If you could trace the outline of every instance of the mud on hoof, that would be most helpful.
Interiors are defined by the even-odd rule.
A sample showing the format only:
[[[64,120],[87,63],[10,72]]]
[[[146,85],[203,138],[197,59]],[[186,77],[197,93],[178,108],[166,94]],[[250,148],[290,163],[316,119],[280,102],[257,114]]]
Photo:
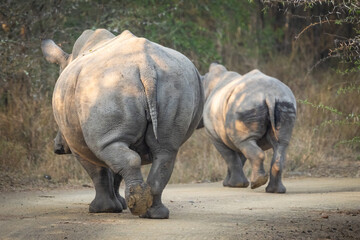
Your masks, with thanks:
[[[89,212],[92,213],[120,213],[124,209],[122,205],[117,198],[112,199],[108,198],[109,199],[101,198],[95,198],[91,203],[89,207]]]
[[[266,187],[266,192],[269,193],[284,193],[286,192],[286,188],[282,183],[277,185],[273,184],[268,183],[270,184]]]
[[[143,184],[133,185],[135,186],[130,186],[129,191],[129,196],[126,197],[127,206],[128,206],[130,210],[133,215],[140,215],[145,214],[148,209],[152,204],[153,200],[153,197],[151,193],[151,189],[150,186],[145,183],[141,183]]]
[[[161,219],[168,219],[169,217],[169,209],[162,204],[159,206],[151,207],[146,213],[146,214],[139,216],[143,218]]]
[[[261,176],[263,175],[258,176],[255,180],[256,181],[251,181],[251,189],[254,189],[259,187],[265,184],[266,184],[266,183],[268,179],[268,175],[266,173],[265,175]]]

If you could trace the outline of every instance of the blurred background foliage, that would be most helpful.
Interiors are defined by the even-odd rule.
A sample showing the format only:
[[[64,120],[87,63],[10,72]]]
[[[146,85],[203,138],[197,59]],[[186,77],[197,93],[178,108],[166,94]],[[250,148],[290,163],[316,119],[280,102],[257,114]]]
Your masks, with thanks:
[[[2,0],[0,7],[0,189],[28,188],[38,186],[50,186],[66,183],[90,182],[86,173],[72,156],[58,156],[53,153],[53,141],[57,128],[52,113],[51,102],[52,92],[59,70],[57,66],[49,64],[43,59],[40,48],[41,39],[51,38],[69,54],[75,41],[85,29],[105,28],[117,35],[126,29],[137,35],[179,51],[192,60],[202,74],[206,73],[211,62],[220,62],[230,70],[243,74],[255,68],[286,83],[298,99],[298,118],[288,155],[285,175],[290,176],[304,175],[327,176],[360,176],[359,115],[360,101],[359,52],[357,48],[359,44],[359,1],[249,1],[227,0],[222,1],[200,0],[181,0],[167,1],[145,0],[97,0],[34,0],[24,1]],[[225,177],[226,169],[225,163],[210,143],[203,130],[196,132],[182,148],[179,154],[171,182],[218,181]],[[251,169],[246,165],[246,173],[250,174]],[[266,159],[268,167],[270,155]]]

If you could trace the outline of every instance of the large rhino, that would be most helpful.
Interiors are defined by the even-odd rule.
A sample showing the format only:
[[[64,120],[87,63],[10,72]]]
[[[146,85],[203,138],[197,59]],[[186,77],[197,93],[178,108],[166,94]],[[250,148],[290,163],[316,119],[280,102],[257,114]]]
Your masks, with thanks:
[[[207,132],[210,136],[215,147],[226,161],[228,168],[228,173],[222,185],[233,187],[247,187],[249,183],[243,172],[243,166],[247,158],[252,164],[251,188],[256,188],[266,183],[268,178],[264,170],[263,162],[265,157],[264,151],[273,147],[273,156],[270,169],[270,180],[265,192],[278,193],[283,193],[287,190],[282,183],[281,176],[287,148],[290,140],[296,117],[296,100],[291,90],[284,84],[278,80],[262,73],[258,70],[254,70],[244,75],[229,71],[222,65],[214,63],[210,65],[209,71],[205,76],[203,81],[205,93],[205,103],[203,117],[203,122]]]
[[[89,208],[91,212],[119,212],[125,207],[125,203],[118,193],[118,189],[121,179],[125,180],[125,197],[127,205],[133,214],[149,218],[169,218],[169,210],[162,204],[161,195],[171,175],[178,149],[191,135],[201,119],[204,101],[203,89],[199,73],[190,60],[178,52],[152,42],[144,38],[139,38],[126,30],[116,37],[105,29],[99,29],[95,31],[86,30],[75,43],[72,54],[67,54],[51,40],[43,40],[42,51],[47,61],[59,64],[61,72],[54,89],[52,105],[55,118],[60,130],[57,138],[64,142],[72,153],[78,158],[93,180],[97,195]],[[140,169],[141,163],[153,163],[145,184]]]

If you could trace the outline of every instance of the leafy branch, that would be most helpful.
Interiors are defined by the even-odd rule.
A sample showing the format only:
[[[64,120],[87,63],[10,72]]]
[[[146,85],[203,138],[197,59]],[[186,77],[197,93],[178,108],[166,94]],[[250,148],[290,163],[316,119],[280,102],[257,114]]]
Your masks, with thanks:
[[[346,145],[350,144],[355,145],[359,144],[360,146],[360,136],[355,136],[355,137],[349,140],[343,140],[338,142],[335,146],[336,147],[337,147],[341,144],[348,144]]]
[[[313,106],[311,107],[318,109],[316,110],[322,109],[322,110],[331,112],[338,115],[343,115],[343,113],[337,109],[330,106],[325,105],[321,103],[317,104],[310,102],[306,99],[304,100],[298,99],[298,102],[303,104]]]
[[[354,126],[359,127],[360,125],[360,114],[352,113],[350,113],[346,114],[339,110],[333,107],[325,105],[321,103],[317,104],[311,102],[306,99],[304,100],[298,99],[297,101],[302,104],[311,106],[311,107],[316,109],[317,110],[323,110],[323,111],[332,113],[338,116],[343,119],[337,120],[326,120],[321,123],[320,126],[315,127],[314,131],[315,130],[319,128],[317,127],[323,128],[329,126]],[[343,140],[339,141],[336,145],[337,146],[340,144],[360,144],[360,136],[355,136],[353,139],[349,140]]]

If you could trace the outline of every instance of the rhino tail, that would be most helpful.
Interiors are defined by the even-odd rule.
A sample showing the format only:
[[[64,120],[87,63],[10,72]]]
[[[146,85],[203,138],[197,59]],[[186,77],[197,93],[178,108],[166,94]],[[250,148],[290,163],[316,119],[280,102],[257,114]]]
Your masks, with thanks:
[[[272,130],[274,134],[275,139],[278,141],[278,134],[276,129],[275,120],[275,114],[276,100],[274,99],[265,98],[267,99],[265,101],[269,111],[269,116]]]
[[[153,66],[149,65],[151,64],[146,64],[146,67],[144,67],[140,66],[140,79],[144,87],[144,89],[148,106],[149,112],[153,127],[153,131],[156,139],[158,139],[157,130],[157,75],[156,71]]]
[[[279,141],[280,134],[283,142],[285,140],[291,136],[291,131],[289,136],[289,134],[283,131],[283,129],[289,129],[289,127],[292,129],[294,125],[296,117],[296,102],[294,101],[283,99],[273,99],[267,98],[266,103],[269,110],[269,116],[271,124],[272,129],[276,140]]]

